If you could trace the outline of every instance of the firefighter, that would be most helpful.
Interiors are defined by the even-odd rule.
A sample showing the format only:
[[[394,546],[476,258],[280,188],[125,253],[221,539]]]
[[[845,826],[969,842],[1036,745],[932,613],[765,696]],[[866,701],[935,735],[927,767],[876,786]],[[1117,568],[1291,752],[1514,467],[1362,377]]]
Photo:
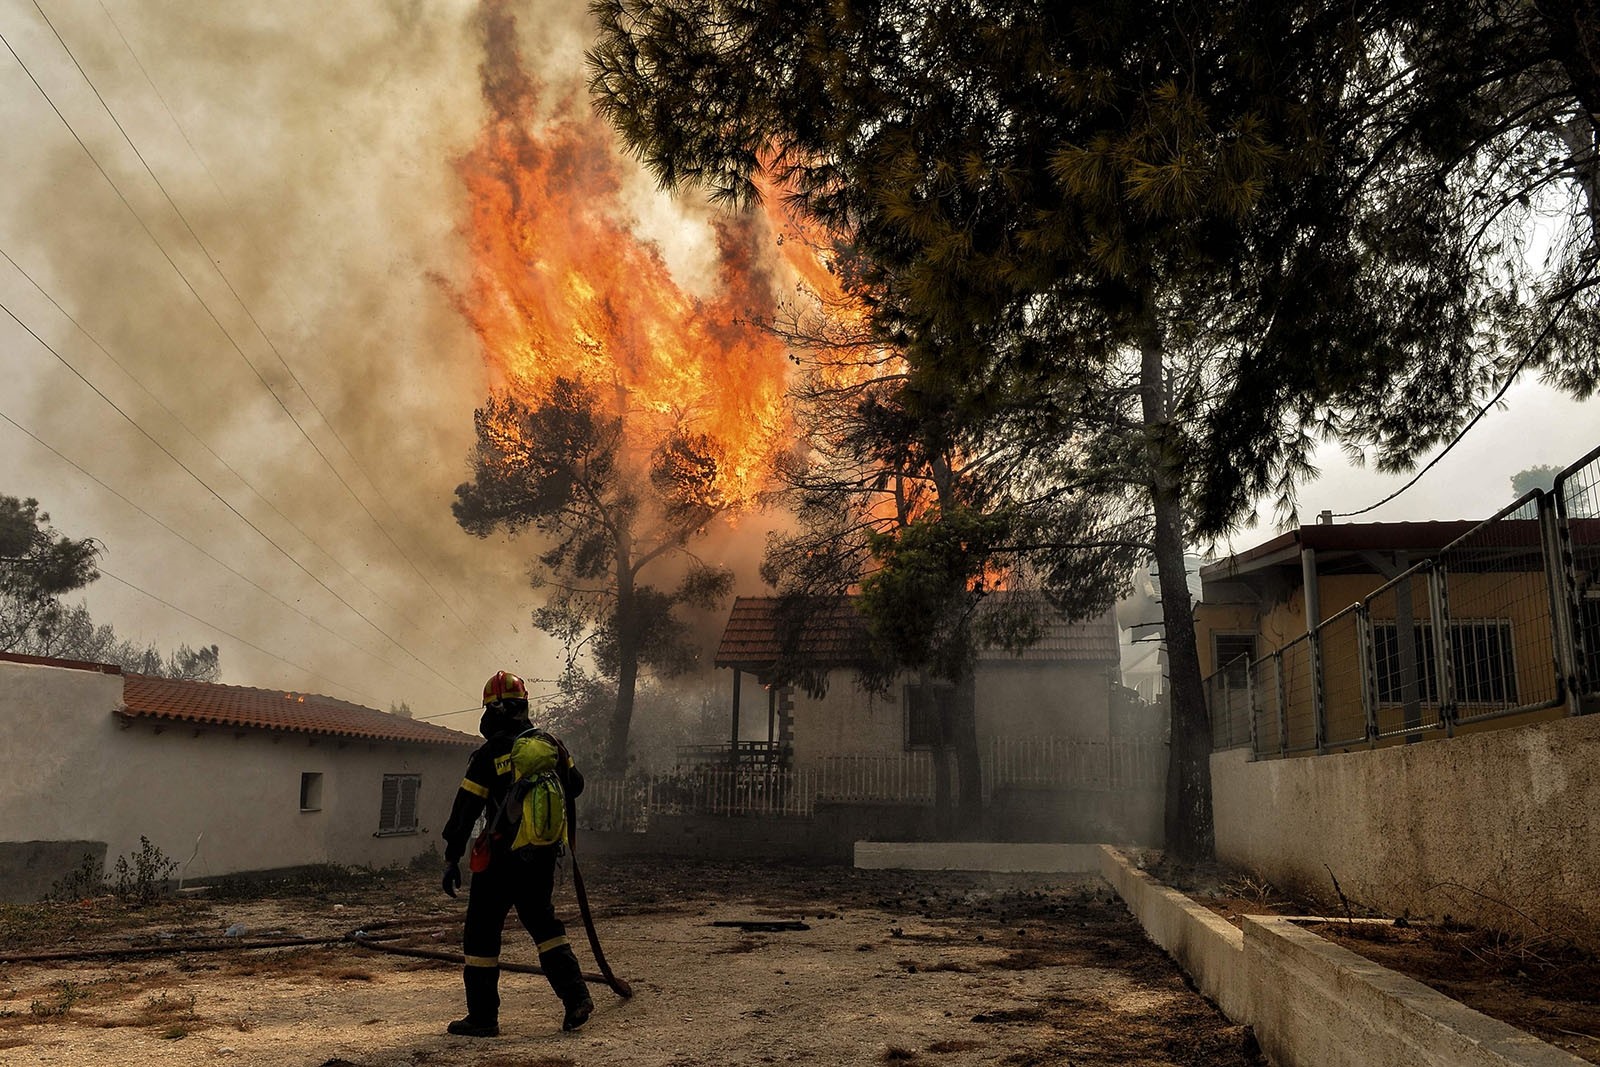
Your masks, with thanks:
[[[484,712],[478,729],[486,740],[471,757],[443,832],[446,864],[441,888],[452,898],[462,883],[460,864],[479,814],[485,814],[491,825],[473,846],[472,871],[464,933],[466,1016],[447,1025],[449,1034],[477,1037],[498,1036],[498,964],[504,920],[512,906],[538,948],[540,966],[565,1008],[563,1030],[575,1030],[586,1022],[594,1008],[577,960],[552,903],[554,877],[561,853],[561,844],[522,847],[513,852],[509,840],[492,832],[495,814],[501,810],[514,779],[510,753],[514,739],[530,728],[526,685],[520,677],[501,670],[484,687]],[[583,790],[583,777],[558,741],[557,774],[568,796],[576,797]]]

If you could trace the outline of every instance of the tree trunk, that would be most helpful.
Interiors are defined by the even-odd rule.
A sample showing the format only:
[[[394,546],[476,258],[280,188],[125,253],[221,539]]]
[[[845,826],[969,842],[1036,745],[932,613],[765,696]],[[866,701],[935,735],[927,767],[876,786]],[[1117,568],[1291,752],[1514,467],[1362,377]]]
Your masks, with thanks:
[[[611,722],[605,759],[605,769],[620,776],[627,768],[628,740],[633,712],[638,671],[638,635],[630,541],[624,534],[617,545],[617,595],[615,621],[617,640],[618,668],[616,702]]]
[[[983,827],[983,800],[981,790],[981,760],[976,727],[976,665],[972,664],[958,682],[953,695],[951,743],[956,757],[958,803],[960,816],[959,837],[970,837]]]
[[[1141,338],[1141,405],[1146,436],[1149,486],[1154,517],[1154,556],[1158,571],[1168,663],[1171,730],[1165,818],[1165,849],[1177,858],[1192,862],[1212,857],[1214,850],[1209,764],[1211,737],[1203,696],[1192,606],[1187,583],[1184,550],[1185,526],[1180,458],[1168,408],[1163,339],[1156,311],[1147,296],[1144,327]]]
[[[943,699],[944,691],[935,687],[931,671],[925,666],[919,670],[917,688],[923,713],[934,725],[934,736],[930,751],[934,782],[935,829],[940,839],[949,839],[954,825],[954,793],[949,761],[952,726],[949,702]]]

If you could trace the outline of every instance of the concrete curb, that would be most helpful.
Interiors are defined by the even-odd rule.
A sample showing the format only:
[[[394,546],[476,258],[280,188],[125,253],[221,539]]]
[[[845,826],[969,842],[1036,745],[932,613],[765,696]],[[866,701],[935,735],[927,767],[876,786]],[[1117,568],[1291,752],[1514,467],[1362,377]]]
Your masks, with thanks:
[[[1249,1023],[1252,1015],[1251,991],[1245,970],[1244,933],[1222,917],[1179,892],[1160,883],[1132,865],[1124,854],[1111,846],[1100,846],[1101,875],[1114,887],[1150,937],[1189,974],[1197,989],[1234,1021]]]
[[[1585,1067],[1583,1060],[1324,939],[1285,917],[1243,917],[1243,930],[1134,867],[1120,850],[1101,846],[1102,871],[1152,938],[1190,974],[1199,989],[1232,1020],[1252,1026],[1263,1050],[1277,1067]]]

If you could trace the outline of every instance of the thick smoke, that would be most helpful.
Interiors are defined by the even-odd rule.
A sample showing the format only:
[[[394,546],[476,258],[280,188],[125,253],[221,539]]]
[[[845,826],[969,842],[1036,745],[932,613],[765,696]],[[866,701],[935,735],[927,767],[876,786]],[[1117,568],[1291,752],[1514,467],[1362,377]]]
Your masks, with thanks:
[[[239,571],[375,655],[358,652],[225,571],[14,429],[0,423],[0,491],[39,497],[64,531],[105,541],[107,570],[310,671],[303,673],[104,579],[91,593],[91,608],[131,637],[223,645],[225,681],[317,690],[383,707],[404,700],[420,715],[468,707],[486,673],[509,666],[533,678],[554,677],[558,654],[526,621],[533,597],[522,575],[531,546],[468,538],[449,516],[452,488],[465,477],[472,413],[491,386],[475,335],[436,280],[465,281],[473,269],[461,234],[467,197],[455,164],[493,116],[480,92],[480,72],[502,78],[494,107],[562,106],[583,115],[581,51],[587,35],[580,4],[423,3],[221,5],[113,3],[47,11],[138,155],[33,8],[0,12],[0,28],[97,161],[98,167],[19,67],[0,74],[7,196],[0,204],[0,246],[150,391],[142,391],[8,264],[0,262],[0,298],[24,321],[244,515],[372,621],[364,623],[242,523],[7,318],[0,316],[1,411]],[[750,300],[751,293],[726,294],[728,250],[761,259],[763,236],[724,222],[720,238],[700,206],[664,201],[637,170],[623,169],[598,123],[593,153],[563,177],[609,196],[690,293],[707,300]],[[751,583],[762,536],[748,524],[720,533],[714,551]],[[740,285],[771,291],[754,261],[736,272]],[[179,420],[263,495],[264,503],[181,427]],[[339,473],[336,477],[282,409],[291,411]],[[379,633],[380,629],[421,656],[426,668]],[[529,74],[506,63],[519,47]]]

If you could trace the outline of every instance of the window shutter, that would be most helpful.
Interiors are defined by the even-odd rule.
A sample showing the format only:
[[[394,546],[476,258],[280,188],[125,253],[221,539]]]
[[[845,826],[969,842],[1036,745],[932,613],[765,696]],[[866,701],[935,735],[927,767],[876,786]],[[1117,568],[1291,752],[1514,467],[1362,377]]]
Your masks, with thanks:
[[[420,775],[384,775],[382,785],[379,833],[401,833],[414,832],[417,828],[418,799],[421,780]]]
[[[397,819],[400,798],[399,779],[395,776],[385,775],[382,785],[382,798],[380,814],[380,831],[391,831],[397,828],[398,823]]]

